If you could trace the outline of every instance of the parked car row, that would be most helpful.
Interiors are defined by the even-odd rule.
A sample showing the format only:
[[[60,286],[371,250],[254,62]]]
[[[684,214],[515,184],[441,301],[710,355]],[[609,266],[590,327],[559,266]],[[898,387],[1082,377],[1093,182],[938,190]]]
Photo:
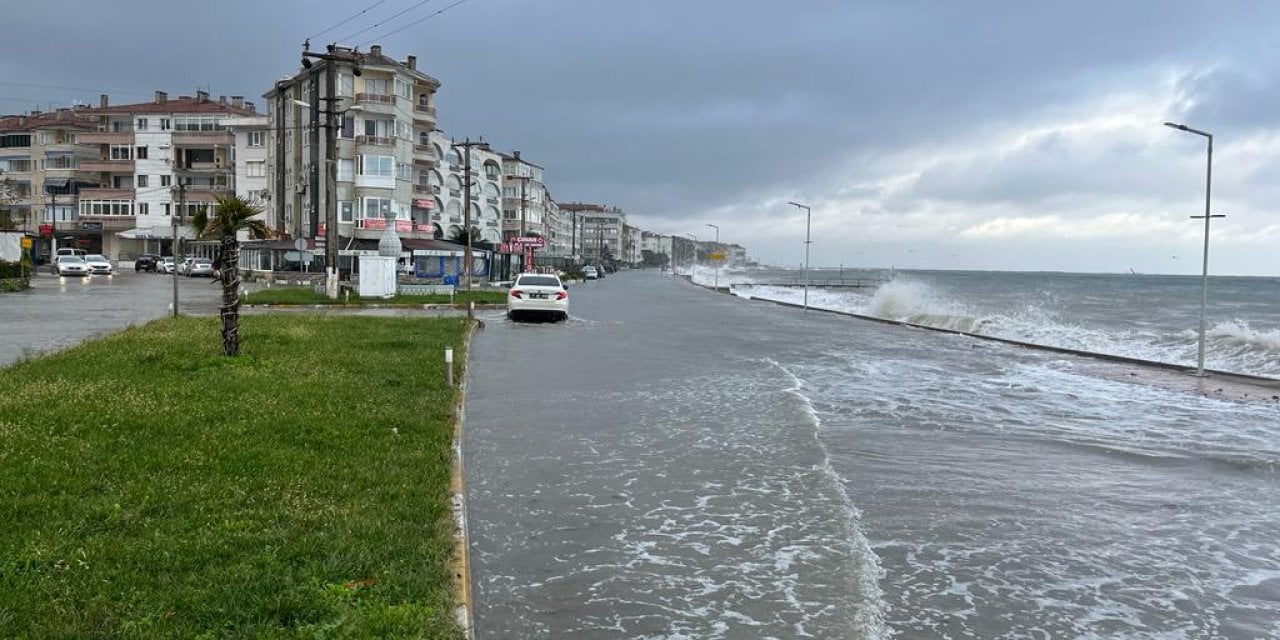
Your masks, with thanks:
[[[139,256],[135,261],[135,272],[149,271],[161,274],[173,274],[175,270],[175,262],[173,256],[165,256],[159,257],[145,254]],[[198,257],[187,257],[178,269],[179,274],[191,277],[217,277],[217,272],[210,259]]]

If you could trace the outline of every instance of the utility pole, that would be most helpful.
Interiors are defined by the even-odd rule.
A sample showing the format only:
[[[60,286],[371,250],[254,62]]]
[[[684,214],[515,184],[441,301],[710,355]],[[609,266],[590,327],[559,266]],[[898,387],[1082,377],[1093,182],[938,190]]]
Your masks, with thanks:
[[[277,236],[284,236],[287,228],[287,222],[285,218],[286,195],[285,191],[286,185],[285,167],[286,145],[285,135],[286,127],[286,114],[285,110],[288,103],[286,92],[291,85],[286,82],[276,82],[275,134],[275,178],[274,201],[276,216],[276,221],[275,225]]]
[[[336,132],[335,128],[336,104],[336,66],[334,60],[326,60],[325,65],[326,87],[326,136],[325,159],[326,164],[325,189],[325,235],[326,293],[329,299],[334,300],[338,299],[338,252],[339,248],[338,231],[338,216],[336,198]],[[333,45],[329,45],[329,51],[332,55],[337,48]]]
[[[309,91],[310,129],[308,133],[310,149],[309,157],[310,165],[309,171],[308,196],[310,213],[308,223],[309,236],[314,239],[318,234],[320,207],[320,143],[320,79],[318,70],[313,70],[310,75]]]
[[[471,207],[471,190],[473,185],[471,169],[471,148],[485,144],[482,140],[474,142],[468,138],[462,143],[452,143],[453,148],[463,148],[464,170],[464,230],[466,241],[464,252],[464,266],[465,288],[467,295],[467,311],[469,319],[473,317],[473,312],[471,300],[472,287],[473,257],[472,249],[473,239],[473,232],[470,213]]]
[[[179,218],[185,210],[185,189],[186,185],[179,175],[177,188],[179,196],[179,204],[171,217],[172,225],[172,250],[174,262],[173,267],[173,318],[179,317],[179,275],[178,271],[181,264],[181,251],[179,233]]]

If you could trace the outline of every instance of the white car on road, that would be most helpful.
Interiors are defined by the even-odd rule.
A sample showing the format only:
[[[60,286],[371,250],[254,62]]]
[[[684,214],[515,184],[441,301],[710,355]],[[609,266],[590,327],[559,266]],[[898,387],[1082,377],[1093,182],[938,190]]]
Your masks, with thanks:
[[[518,275],[508,292],[508,318],[513,320],[527,316],[544,316],[559,320],[568,320],[568,290],[557,275],[550,274],[526,273]]]
[[[110,261],[104,256],[100,254],[90,254],[85,257],[85,261],[91,273],[95,275],[113,275],[113,267]]]

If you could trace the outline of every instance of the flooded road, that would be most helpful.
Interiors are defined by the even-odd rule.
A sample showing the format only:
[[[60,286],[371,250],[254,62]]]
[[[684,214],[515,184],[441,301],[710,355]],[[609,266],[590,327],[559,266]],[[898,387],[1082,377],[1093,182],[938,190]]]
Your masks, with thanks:
[[[33,279],[33,288],[27,291],[0,294],[0,366],[7,366],[25,356],[63,349],[92,337],[150,321],[169,314],[172,301],[172,276],[127,270],[112,276],[61,277],[48,274],[47,268]],[[180,311],[185,315],[201,315],[217,313],[221,289],[210,278],[183,278],[179,279]]]
[[[1272,404],[1233,402],[1099,376],[1096,361],[735,299],[653,273],[627,272],[571,288],[569,323],[515,325],[494,314],[472,344],[464,442],[477,633],[480,638],[962,638],[1097,637],[1252,638],[1280,636],[1280,545],[1273,532],[1280,499],[1280,409]]]

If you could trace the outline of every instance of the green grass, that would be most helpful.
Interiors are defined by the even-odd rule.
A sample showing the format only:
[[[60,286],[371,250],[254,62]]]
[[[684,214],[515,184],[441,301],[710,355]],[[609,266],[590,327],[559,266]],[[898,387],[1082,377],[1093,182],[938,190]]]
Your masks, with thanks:
[[[362,299],[352,296],[348,302],[345,298],[332,300],[305,287],[273,287],[247,294],[242,300],[243,304],[266,305],[349,305],[353,306],[375,304],[383,305],[390,304],[402,305],[447,304],[453,302],[455,306],[464,307],[467,300],[473,300],[478,304],[505,304],[507,294],[505,290],[473,290],[470,295],[463,291],[458,291],[452,298],[448,295],[398,295],[390,299]]]
[[[452,345],[460,377],[466,325],[461,318],[417,319],[247,316],[242,319],[243,356],[220,357],[217,318],[166,319],[0,371],[0,638],[84,638],[458,638],[450,570],[453,523],[448,499],[453,415],[459,391],[446,384],[442,349]]]

